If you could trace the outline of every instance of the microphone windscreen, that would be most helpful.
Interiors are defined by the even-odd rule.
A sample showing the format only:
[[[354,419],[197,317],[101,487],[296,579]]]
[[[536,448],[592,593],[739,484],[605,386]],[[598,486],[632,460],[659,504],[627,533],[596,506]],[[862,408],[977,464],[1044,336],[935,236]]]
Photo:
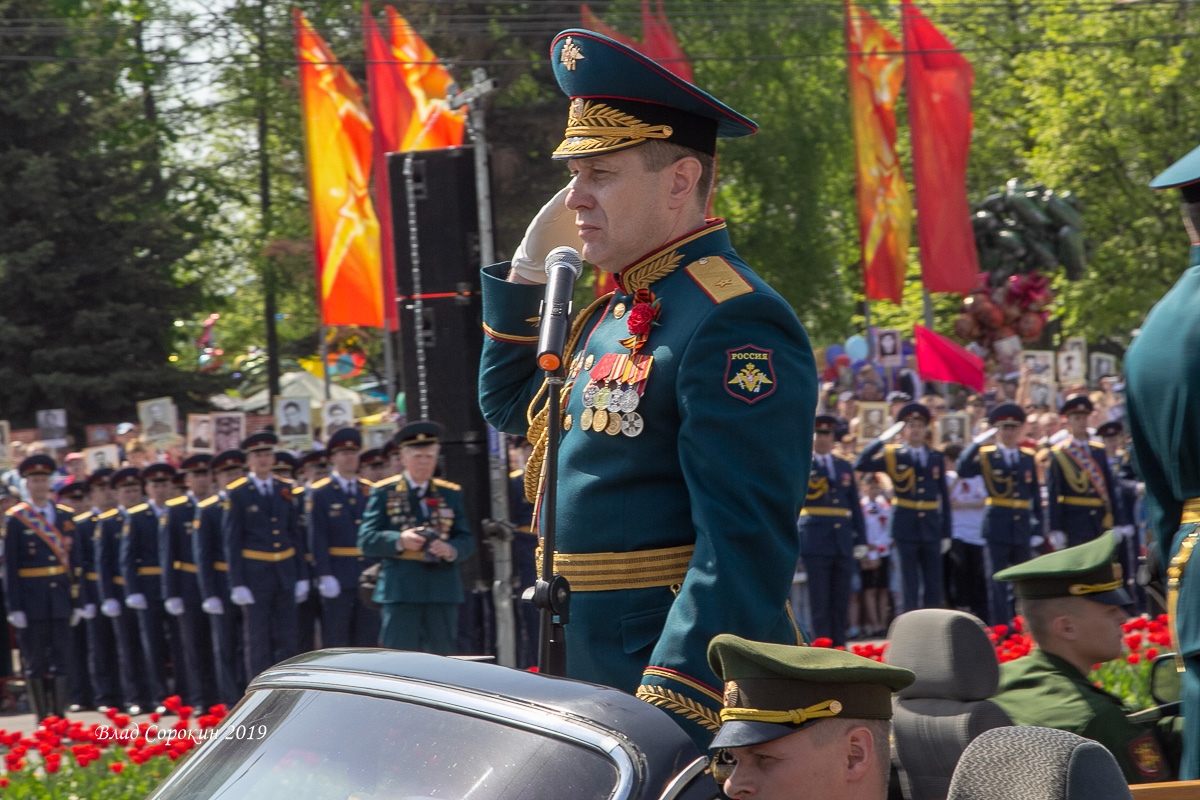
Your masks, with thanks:
[[[568,246],[560,246],[551,251],[546,258],[545,263],[545,267],[548,274],[556,264],[565,264],[571,269],[578,279],[582,271],[582,259],[579,253],[575,248]]]

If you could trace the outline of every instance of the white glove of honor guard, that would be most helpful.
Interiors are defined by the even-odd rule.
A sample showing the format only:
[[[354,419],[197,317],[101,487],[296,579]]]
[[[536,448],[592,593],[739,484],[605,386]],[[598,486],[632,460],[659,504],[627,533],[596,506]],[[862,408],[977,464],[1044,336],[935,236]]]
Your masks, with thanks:
[[[80,608],[72,609],[72,613],[68,624],[72,627],[76,626],[83,618],[83,610]]]
[[[245,586],[237,586],[232,589],[231,594],[231,600],[235,605],[242,606],[253,604],[255,601],[250,589]]]
[[[942,538],[941,541],[940,550],[943,555],[949,552],[952,546],[952,538]]]
[[[101,613],[107,617],[111,618],[115,618],[120,616],[122,612],[120,603],[115,599],[104,600],[101,606]]]
[[[575,213],[565,206],[565,199],[570,187],[569,183],[546,203],[530,223],[522,240],[512,257],[512,268],[522,277],[534,283],[543,284],[547,282],[545,259],[555,247],[568,246],[580,249],[583,245],[575,225]]]
[[[296,582],[294,593],[296,603],[304,603],[308,598],[310,587],[310,583],[307,579],[303,579]]]
[[[166,598],[164,602],[164,607],[168,614],[172,616],[181,616],[184,612],[184,603],[182,598],[176,597]]]
[[[853,548],[852,553],[852,557],[857,560],[864,558],[868,555],[870,551],[868,545],[858,545]]]
[[[1055,551],[1065,549],[1067,545],[1067,539],[1065,533],[1061,531],[1052,531],[1047,535],[1051,545]]]
[[[144,594],[138,593],[127,596],[125,602],[126,606],[135,610],[146,610],[148,607],[148,602]]]
[[[205,599],[202,603],[202,609],[206,614],[213,615],[220,615],[224,613],[223,604],[219,597],[213,596]]]
[[[25,612],[21,611],[13,611],[8,614],[7,617],[8,622],[14,627],[20,629],[26,628],[28,624]]]
[[[97,606],[93,603],[89,603],[84,606],[82,610],[84,619],[94,619],[97,614]]]
[[[341,592],[340,584],[336,577],[329,575],[319,576],[318,586],[321,597],[329,599],[335,598],[339,596]]]

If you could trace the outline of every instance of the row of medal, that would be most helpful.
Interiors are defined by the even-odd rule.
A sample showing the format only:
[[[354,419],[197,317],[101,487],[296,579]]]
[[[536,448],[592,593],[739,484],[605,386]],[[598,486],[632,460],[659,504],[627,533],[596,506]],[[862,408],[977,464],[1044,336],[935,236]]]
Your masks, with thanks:
[[[582,391],[581,400],[584,409],[579,418],[580,429],[614,435],[639,436],[644,427],[644,419],[636,412],[653,362],[653,355],[607,353],[596,362],[591,354],[584,359],[581,353],[573,358],[569,374],[572,379],[576,379],[583,368],[589,369],[589,378]],[[570,430],[574,424],[573,415],[565,414],[563,421],[564,430]]]

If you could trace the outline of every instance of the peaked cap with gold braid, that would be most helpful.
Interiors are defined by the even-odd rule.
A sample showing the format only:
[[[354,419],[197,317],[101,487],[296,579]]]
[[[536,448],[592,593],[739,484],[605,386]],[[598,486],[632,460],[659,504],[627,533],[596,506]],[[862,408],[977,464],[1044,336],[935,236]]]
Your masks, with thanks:
[[[715,155],[717,138],[735,138],[755,134],[757,124],[636,51],[609,38],[587,30],[571,29],[558,34],[551,47],[552,69],[561,88],[572,101],[564,140],[552,155],[556,159],[587,157],[629,148],[654,140],[663,140]]]
[[[913,684],[916,676],[910,670],[881,663],[840,650],[757,642],[722,633],[713,638],[708,649],[708,660],[714,672],[725,682],[724,707],[720,714],[722,726],[709,749],[751,746],[783,737],[824,719],[890,719],[892,715],[892,693]]]
[[[1075,596],[1110,605],[1127,605],[1132,602],[1125,589],[1123,572],[1120,564],[1114,562],[1114,555],[1118,542],[1110,531],[1089,542],[1044,555],[1002,570],[993,576],[998,581],[1013,581],[1016,597],[1020,599],[1046,599]]]

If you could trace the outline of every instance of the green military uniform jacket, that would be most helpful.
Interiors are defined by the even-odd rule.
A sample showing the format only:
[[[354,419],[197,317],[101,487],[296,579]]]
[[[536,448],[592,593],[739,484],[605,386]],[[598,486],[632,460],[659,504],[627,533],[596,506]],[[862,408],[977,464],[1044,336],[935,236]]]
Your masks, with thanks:
[[[1189,557],[1181,569],[1177,593],[1177,609],[1172,622],[1176,646],[1185,659],[1188,673],[1184,681],[1183,716],[1188,721],[1180,779],[1200,779],[1200,559],[1193,556],[1193,546],[1200,537],[1200,515],[1185,508],[1188,499],[1200,498],[1200,350],[1196,345],[1200,335],[1200,245],[1191,246],[1190,268],[1153,308],[1125,357],[1126,401],[1136,469],[1144,481],[1147,523],[1156,543],[1158,564],[1164,574],[1175,556]]]
[[[1180,718],[1167,718],[1156,727],[1136,724],[1127,719],[1128,710],[1117,697],[1096,686],[1074,666],[1060,657],[1038,648],[1028,655],[1001,665],[999,688],[992,700],[1007,713],[1014,724],[1046,727],[1064,730],[1100,742],[1114,755],[1129,784],[1169,780],[1175,772],[1166,753],[1176,753]]]
[[[461,603],[464,598],[459,565],[473,554],[475,543],[467,519],[461,488],[458,484],[435,478],[431,480],[424,500],[419,499],[416,490],[410,488],[404,474],[377,483],[372,489],[358,534],[357,545],[366,557],[383,559],[373,601],[380,603]],[[423,551],[401,551],[396,549],[401,531],[423,525],[438,525],[444,532],[446,541],[458,551],[455,561],[425,562]],[[429,510],[429,516],[423,515],[418,507],[424,503]]]
[[[816,374],[811,345],[792,308],[733,251],[723,220],[714,221],[644,257],[617,274],[618,291],[587,318],[568,370],[572,379],[560,439],[556,551],[599,559],[653,550],[643,564],[594,568],[584,581],[567,574],[573,585],[570,621],[566,628],[568,676],[629,691],[670,712],[705,747],[719,726],[722,685],[708,665],[706,651],[713,636],[727,631],[756,641],[796,643],[798,634],[786,608],[798,552],[795,522],[806,495],[815,412]],[[527,409],[545,377],[534,360],[543,288],[506,282],[507,262],[483,270],[484,342],[480,378],[481,406],[486,420],[503,431],[524,436],[528,430]],[[627,427],[628,411],[606,413],[609,425],[598,429],[583,400],[587,386],[613,359],[629,356],[630,321],[640,300],[658,302],[659,316],[636,354],[654,357],[634,412],[642,424]],[[651,585],[640,585],[635,576],[671,566],[678,572]]]

